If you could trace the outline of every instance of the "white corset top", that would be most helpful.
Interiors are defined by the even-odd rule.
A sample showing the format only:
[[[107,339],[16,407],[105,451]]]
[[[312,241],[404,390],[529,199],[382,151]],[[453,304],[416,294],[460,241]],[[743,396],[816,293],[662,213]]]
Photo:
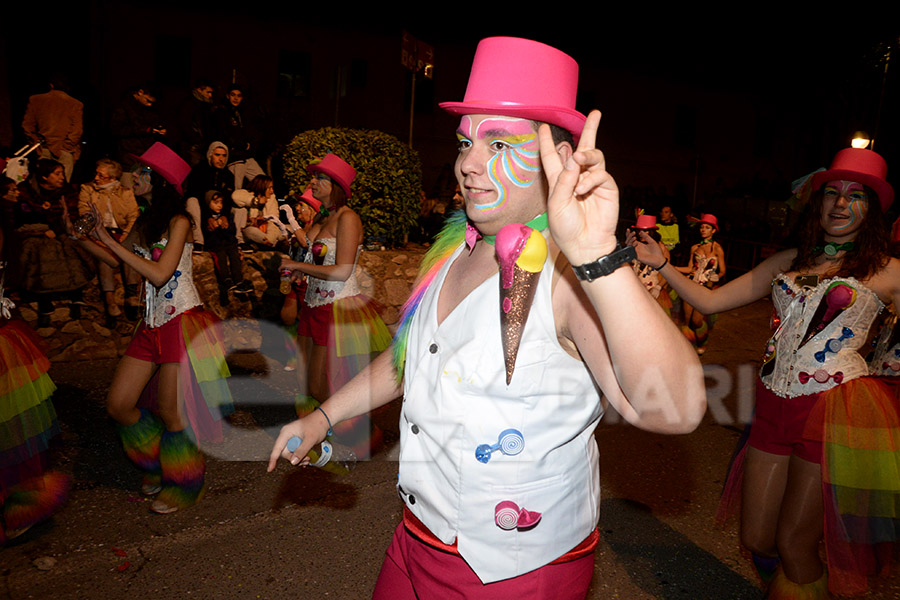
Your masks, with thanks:
[[[823,280],[813,287],[800,287],[783,275],[779,275],[772,282],[772,298],[779,326],[768,342],[760,374],[761,381],[775,393],[783,397],[792,397],[824,391],[851,379],[867,375],[867,366],[859,351],[865,342],[870,328],[884,305],[874,292],[853,278],[835,278]]]
[[[353,271],[346,281],[325,280],[312,277],[308,277],[308,285],[305,298],[306,304],[311,307],[330,304],[339,299],[360,294],[357,278],[358,261],[362,248],[361,244],[357,249],[356,256],[354,260]],[[321,264],[327,266],[336,264],[336,250],[337,242],[335,238],[321,238],[311,245],[311,250],[317,243],[321,243],[324,247],[325,254]],[[314,264],[314,252],[310,251],[306,256],[306,263]]]
[[[163,325],[178,315],[202,303],[193,281],[192,270],[192,252],[193,244],[185,242],[179,262],[171,278],[162,287],[157,288],[148,282],[145,285],[145,322],[147,327],[154,328]],[[141,256],[150,260],[155,260],[158,256],[154,257],[155,252],[136,245],[133,250]],[[151,248],[162,250],[167,244],[168,240],[163,238]]]

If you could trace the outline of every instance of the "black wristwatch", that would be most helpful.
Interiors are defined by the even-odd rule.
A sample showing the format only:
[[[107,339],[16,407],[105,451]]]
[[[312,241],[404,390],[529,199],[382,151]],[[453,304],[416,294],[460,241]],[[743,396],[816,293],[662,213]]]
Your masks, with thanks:
[[[636,253],[635,248],[631,246],[622,247],[618,243],[616,249],[608,255],[601,257],[594,261],[578,266],[572,266],[578,280],[591,282],[596,279],[610,274],[623,265],[631,262],[636,259]]]

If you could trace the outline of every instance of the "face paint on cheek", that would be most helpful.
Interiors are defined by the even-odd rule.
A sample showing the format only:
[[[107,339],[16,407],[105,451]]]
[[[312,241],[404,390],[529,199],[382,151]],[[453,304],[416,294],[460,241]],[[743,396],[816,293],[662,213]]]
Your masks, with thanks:
[[[486,127],[489,130],[503,128],[507,135],[493,137],[490,142],[501,142],[507,147],[493,155],[486,164],[489,178],[497,192],[496,201],[486,204],[476,204],[475,208],[483,212],[488,212],[499,209],[505,204],[512,186],[526,188],[534,184],[540,173],[539,145],[537,135],[528,121],[517,119],[502,120],[498,119],[483,120],[479,127],[479,131]]]
[[[836,227],[836,230],[842,231],[855,226],[861,222],[866,217],[868,206],[868,202],[865,200],[854,200],[848,205],[848,210],[850,214],[849,220],[843,225]]]

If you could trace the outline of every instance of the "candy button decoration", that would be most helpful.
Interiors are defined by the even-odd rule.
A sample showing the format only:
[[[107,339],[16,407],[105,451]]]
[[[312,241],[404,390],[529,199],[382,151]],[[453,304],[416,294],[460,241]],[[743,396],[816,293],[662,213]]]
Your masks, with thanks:
[[[821,384],[827,383],[829,379],[833,379],[836,384],[840,384],[843,380],[843,374],[840,370],[832,375],[823,369],[817,369],[814,373],[800,372],[798,375],[798,379],[801,384],[807,384],[811,379]]]
[[[830,339],[826,342],[824,350],[819,351],[814,354],[815,359],[819,362],[824,362],[827,353],[837,353],[841,350],[844,340],[855,336],[853,332],[849,327],[843,327],[842,334],[839,338],[834,338]]]
[[[495,524],[500,528],[507,531],[515,529],[523,530],[531,528],[537,525],[541,519],[542,514],[538,512],[530,511],[520,507],[515,503],[511,501],[501,501],[495,507]]]
[[[477,447],[475,451],[476,458],[479,462],[488,463],[493,452],[500,450],[502,454],[509,456],[513,456],[521,453],[524,449],[524,437],[520,431],[516,429],[506,429],[499,434],[497,444],[492,445],[486,444],[482,444]]]

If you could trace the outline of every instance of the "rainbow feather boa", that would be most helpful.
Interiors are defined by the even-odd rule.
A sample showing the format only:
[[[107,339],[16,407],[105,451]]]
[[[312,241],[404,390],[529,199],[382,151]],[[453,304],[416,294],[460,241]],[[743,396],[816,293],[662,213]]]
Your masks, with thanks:
[[[435,239],[434,243],[425,255],[419,269],[418,275],[409,298],[403,305],[400,325],[394,337],[392,350],[394,367],[397,374],[398,383],[403,379],[409,330],[412,319],[425,293],[440,270],[453,253],[465,239],[467,219],[465,211],[459,210],[451,214],[447,219],[442,229]]]

